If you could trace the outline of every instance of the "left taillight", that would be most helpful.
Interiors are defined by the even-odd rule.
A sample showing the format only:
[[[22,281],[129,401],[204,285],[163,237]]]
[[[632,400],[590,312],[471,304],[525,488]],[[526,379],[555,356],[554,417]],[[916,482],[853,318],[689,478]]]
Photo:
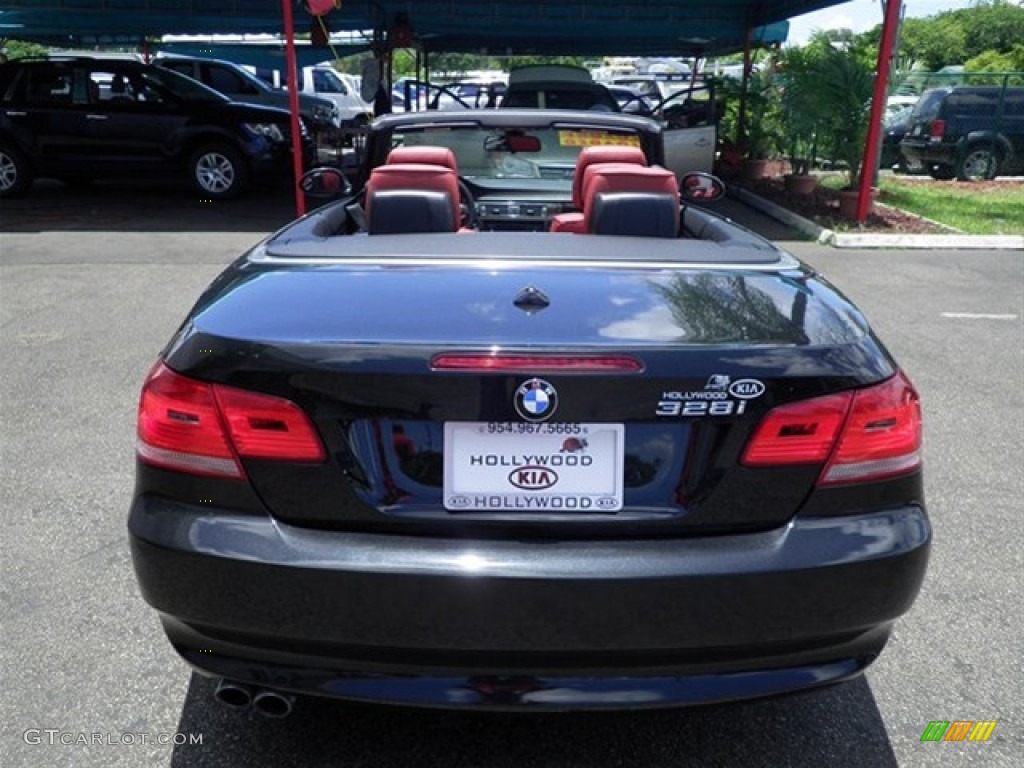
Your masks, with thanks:
[[[859,390],[845,392],[785,405],[772,410],[764,417],[744,451],[742,463],[748,466],[825,464],[816,484],[831,485],[877,480],[916,471],[921,463],[922,424],[919,398],[910,381],[902,372],[884,382]]]
[[[139,405],[137,427],[137,450],[140,460],[151,465],[193,474],[238,479],[246,477],[239,458],[311,462],[323,461],[325,457],[323,446],[309,420],[297,405],[282,398],[199,381],[180,375],[159,362],[151,371],[143,386]]]

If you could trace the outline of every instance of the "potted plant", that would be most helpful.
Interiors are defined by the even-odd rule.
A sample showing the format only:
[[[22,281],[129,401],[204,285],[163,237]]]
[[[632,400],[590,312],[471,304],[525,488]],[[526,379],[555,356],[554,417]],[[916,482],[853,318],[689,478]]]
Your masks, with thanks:
[[[855,218],[858,185],[867,135],[871,99],[873,94],[874,77],[873,70],[849,51],[828,44],[815,66],[817,86],[823,105],[827,105],[827,112],[823,113],[822,127],[832,148],[833,156],[845,166],[847,177],[847,186],[838,193],[841,214],[850,218]]]
[[[817,133],[827,107],[823,102],[817,84],[816,48],[811,47],[789,49],[785,52],[781,64],[783,79],[781,105],[786,136],[785,141],[790,168],[790,172],[784,178],[785,187],[788,191],[801,195],[810,195],[817,186],[817,177],[811,174],[816,148]]]
[[[744,93],[741,81],[734,78],[715,79],[715,88],[727,104],[720,127],[723,133],[730,131],[735,133],[735,142],[730,144],[730,160],[735,160],[734,154],[742,158],[739,167],[740,176],[749,180],[765,176],[776,138],[778,118],[778,102],[771,64],[751,72],[746,92]],[[744,107],[741,115],[740,108],[741,103]]]
[[[774,67],[770,62],[762,68],[752,72],[749,81],[749,86],[746,96],[746,134],[743,140],[746,156],[744,167],[744,176],[749,179],[756,179],[766,177],[772,151],[775,147],[778,135],[779,113],[779,102],[777,86],[774,80]]]

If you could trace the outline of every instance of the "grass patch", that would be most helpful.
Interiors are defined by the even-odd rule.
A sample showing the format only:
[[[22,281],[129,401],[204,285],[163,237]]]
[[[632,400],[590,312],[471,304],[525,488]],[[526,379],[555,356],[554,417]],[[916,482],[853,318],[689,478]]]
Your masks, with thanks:
[[[879,201],[898,209],[924,217],[969,234],[1010,235],[1024,234],[1024,183],[1004,181],[996,182],[972,182],[938,181],[929,178],[917,177],[910,179],[883,175],[879,180],[880,194]],[[846,184],[846,174],[824,174],[820,181],[821,186],[836,190],[844,188]]]
[[[882,177],[879,182],[881,193],[879,201],[895,207],[925,217],[970,234],[986,234],[997,235],[1024,234],[1024,183],[1006,182],[995,184],[988,182],[953,182],[915,181]]]

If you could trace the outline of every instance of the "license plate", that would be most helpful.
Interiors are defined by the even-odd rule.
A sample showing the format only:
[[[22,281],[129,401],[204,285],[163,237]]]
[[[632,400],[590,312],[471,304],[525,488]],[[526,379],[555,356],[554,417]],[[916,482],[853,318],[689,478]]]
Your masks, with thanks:
[[[609,513],[622,509],[624,424],[566,423],[531,424],[527,423],[447,422],[444,426],[444,506],[451,511],[504,511],[550,513]]]

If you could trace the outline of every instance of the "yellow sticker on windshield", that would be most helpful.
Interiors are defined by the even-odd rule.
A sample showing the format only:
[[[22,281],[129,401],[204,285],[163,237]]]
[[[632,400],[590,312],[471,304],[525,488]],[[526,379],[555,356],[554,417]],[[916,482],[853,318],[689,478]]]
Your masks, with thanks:
[[[639,137],[634,134],[616,134],[599,131],[562,130],[558,133],[560,146],[572,146],[581,147],[606,145],[640,147]]]

